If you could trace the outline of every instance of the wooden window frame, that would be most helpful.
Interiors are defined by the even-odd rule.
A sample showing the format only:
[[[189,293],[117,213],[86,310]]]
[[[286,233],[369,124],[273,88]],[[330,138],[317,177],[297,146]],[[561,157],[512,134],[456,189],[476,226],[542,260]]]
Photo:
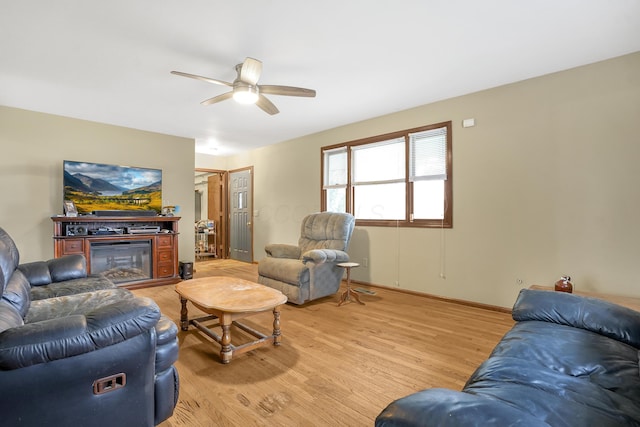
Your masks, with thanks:
[[[369,144],[397,138],[404,137],[405,141],[405,218],[401,220],[386,220],[356,219],[356,226],[408,227],[431,228],[453,228],[453,170],[452,147],[452,121],[448,121],[434,124],[390,133],[342,143],[321,147],[321,209],[325,211],[327,206],[326,193],[324,186],[325,151],[347,147],[347,171],[346,202],[347,212],[354,214],[354,189],[351,178],[352,162],[351,147]],[[412,219],[413,205],[413,183],[409,179],[410,156],[409,151],[409,134],[443,127],[447,128],[447,145],[446,162],[447,178],[444,183],[444,215],[442,219]]]

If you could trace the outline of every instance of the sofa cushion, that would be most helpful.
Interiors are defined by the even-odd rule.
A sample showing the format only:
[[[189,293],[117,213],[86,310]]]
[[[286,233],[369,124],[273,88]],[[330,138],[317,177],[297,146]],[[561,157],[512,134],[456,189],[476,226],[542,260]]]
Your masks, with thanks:
[[[298,304],[302,304],[309,299],[310,290],[310,286],[303,287],[290,284],[282,281],[259,275],[258,278],[258,283],[275,289],[283,293],[287,298],[287,302]]]
[[[534,370],[550,370],[572,377],[582,377],[591,383],[622,393],[640,402],[640,377],[638,373],[638,349],[630,345],[587,330],[551,323],[535,321],[518,322],[503,338],[493,350],[490,358],[501,358],[504,364],[512,364],[512,359],[524,360]]]
[[[38,300],[69,295],[106,289],[114,289],[118,287],[112,281],[100,274],[92,275],[82,278],[63,281],[40,286],[33,286],[31,289],[31,300]]]
[[[67,255],[62,257],[50,259],[47,263],[51,276],[52,282],[59,282],[82,278],[86,277],[87,270],[86,269],[86,258],[82,255]]]
[[[346,251],[348,246],[355,222],[355,218],[348,214],[339,214],[332,212],[321,212],[305,216],[301,226],[301,234],[298,243],[302,253],[306,252],[313,249],[333,249]]]
[[[45,299],[32,301],[30,309],[25,319],[25,323],[34,323],[49,319],[87,313],[96,308],[102,307],[135,298],[133,293],[123,288],[109,289]]]
[[[547,368],[524,358],[508,357],[491,357],[480,366],[469,380],[463,391],[470,394],[503,402],[553,426],[625,426],[637,425],[640,418],[640,403],[636,392],[624,394],[615,389],[604,388],[587,375],[576,377],[551,368]],[[548,361],[550,366],[555,365],[555,358]]]
[[[34,262],[26,263],[18,265],[18,269],[28,278],[30,285],[35,286],[39,286],[48,284],[52,282],[50,271],[48,265],[45,261],[38,261]]]
[[[37,261],[18,265],[18,269],[23,272],[32,286],[40,286],[49,284],[53,282],[58,282],[87,277],[86,263],[86,259],[83,255],[75,254],[62,256],[58,258],[54,258],[47,261]]]
[[[537,418],[505,402],[499,400],[457,391],[439,388],[434,388],[414,393],[390,404],[375,420],[375,427],[406,427],[425,426],[450,427],[468,427],[472,426],[491,427],[551,427],[547,424],[542,422]]]
[[[304,285],[308,286],[310,277],[308,267],[299,259],[275,258],[267,257],[260,262],[259,271],[260,269],[260,275],[296,286]]]
[[[535,320],[555,323],[588,330],[640,348],[640,312],[599,299],[580,296],[571,293],[523,289],[519,294],[512,312],[513,319],[517,321]]]

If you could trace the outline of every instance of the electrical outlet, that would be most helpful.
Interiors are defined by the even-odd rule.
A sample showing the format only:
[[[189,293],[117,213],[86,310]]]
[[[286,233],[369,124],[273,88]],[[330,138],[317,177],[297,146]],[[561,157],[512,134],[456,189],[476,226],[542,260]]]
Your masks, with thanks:
[[[395,286],[399,286],[399,281],[395,281]]]
[[[368,267],[368,258],[364,257],[366,258],[363,258],[362,263],[364,267]]]

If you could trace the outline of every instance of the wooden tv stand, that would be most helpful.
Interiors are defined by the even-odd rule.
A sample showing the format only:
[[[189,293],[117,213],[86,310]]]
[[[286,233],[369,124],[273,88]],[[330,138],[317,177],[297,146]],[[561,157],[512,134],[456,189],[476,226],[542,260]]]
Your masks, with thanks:
[[[131,289],[159,285],[178,283],[180,279],[178,268],[178,223],[181,217],[157,216],[147,216],[117,217],[88,215],[75,217],[57,216],[51,217],[54,224],[54,257],[59,257],[71,254],[83,254],[87,261],[87,272],[91,274],[91,243],[112,244],[125,243],[140,240],[151,241],[151,270],[149,279],[118,283],[118,285]],[[159,227],[160,232],[150,231],[144,231],[136,233],[142,227]]]

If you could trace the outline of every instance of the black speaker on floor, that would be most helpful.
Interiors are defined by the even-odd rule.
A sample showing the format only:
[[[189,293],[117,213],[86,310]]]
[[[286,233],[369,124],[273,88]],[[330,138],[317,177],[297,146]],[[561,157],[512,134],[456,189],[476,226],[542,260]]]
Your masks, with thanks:
[[[193,277],[193,263],[191,262],[179,262],[179,272],[180,276],[183,280],[192,279]]]

